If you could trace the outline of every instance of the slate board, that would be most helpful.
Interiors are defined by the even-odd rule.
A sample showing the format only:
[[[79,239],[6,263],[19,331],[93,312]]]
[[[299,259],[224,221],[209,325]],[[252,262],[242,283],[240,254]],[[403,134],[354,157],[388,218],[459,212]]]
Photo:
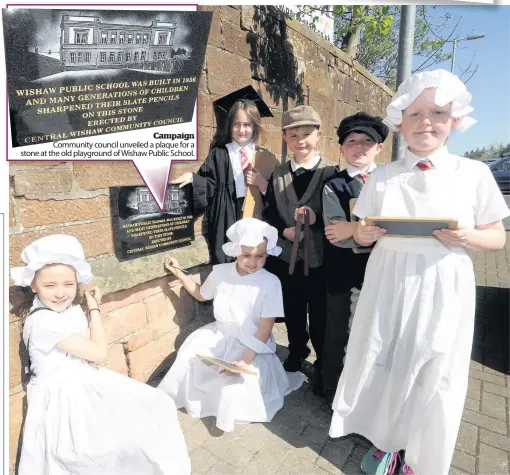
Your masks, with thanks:
[[[365,218],[366,225],[375,225],[387,230],[386,235],[409,237],[434,237],[432,233],[436,230],[448,228],[453,230],[458,228],[458,221],[452,218],[412,218],[394,217],[370,216]]]

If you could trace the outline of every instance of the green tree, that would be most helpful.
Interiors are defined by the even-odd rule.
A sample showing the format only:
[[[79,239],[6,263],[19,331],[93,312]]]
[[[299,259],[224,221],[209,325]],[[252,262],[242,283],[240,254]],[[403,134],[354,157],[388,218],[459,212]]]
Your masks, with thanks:
[[[510,143],[505,144],[507,145],[503,145],[501,151],[500,149],[500,153],[501,155],[505,154],[509,154],[510,152]]]
[[[396,5],[336,5],[332,6],[300,6],[302,14],[312,16],[314,12],[332,15],[335,23],[335,44],[346,52],[349,56],[357,61],[373,74],[391,87],[395,87],[398,58],[398,50],[401,6]],[[414,45],[414,55],[421,60],[414,72],[428,69],[435,64],[451,59],[452,54],[450,42],[458,37],[456,31],[462,18],[453,18],[449,12],[440,13],[436,6],[417,5],[416,10]],[[473,61],[459,73],[466,83],[476,71]]]

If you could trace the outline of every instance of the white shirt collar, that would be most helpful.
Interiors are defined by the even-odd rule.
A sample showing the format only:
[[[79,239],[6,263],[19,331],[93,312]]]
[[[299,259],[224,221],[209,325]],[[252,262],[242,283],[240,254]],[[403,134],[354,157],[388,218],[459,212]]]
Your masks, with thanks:
[[[416,165],[420,160],[429,160],[436,169],[440,169],[448,165],[448,158],[449,154],[448,150],[446,146],[443,146],[433,151],[430,155],[421,157],[414,154],[408,149],[406,149],[404,159],[405,165],[407,170],[411,171]]]
[[[242,147],[239,144],[235,141],[233,141],[228,144],[227,145],[227,149],[229,149],[234,153],[239,153],[241,149],[242,148],[245,150],[249,153],[251,153],[255,152],[256,147],[252,140],[246,146]]]
[[[290,162],[292,172],[295,172],[297,169],[302,168],[309,170],[313,169],[319,162],[321,159],[321,157],[318,153],[314,158],[308,162],[303,164],[299,164],[292,158]]]
[[[371,163],[367,170],[366,171],[362,171],[359,169],[353,166],[354,165],[347,164],[346,169],[347,172],[350,177],[353,178],[358,175],[364,173],[368,174],[372,172],[377,166],[375,163]]]

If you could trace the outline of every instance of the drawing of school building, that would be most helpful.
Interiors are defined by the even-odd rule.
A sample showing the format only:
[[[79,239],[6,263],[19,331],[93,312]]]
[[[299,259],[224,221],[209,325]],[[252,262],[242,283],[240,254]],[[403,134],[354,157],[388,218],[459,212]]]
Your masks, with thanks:
[[[78,16],[63,14],[61,22],[60,53],[61,63],[65,70],[98,69],[124,68],[169,71],[174,71],[177,58],[172,57],[174,40],[177,24],[173,22],[152,21],[151,26],[103,23],[99,16]]]
[[[156,203],[152,198],[147,188],[141,187],[136,189],[137,195],[137,204],[138,214],[148,214],[161,212]],[[164,212],[171,214],[179,215],[183,214],[188,204],[187,200],[179,198],[179,190],[168,190],[165,201],[164,208],[163,207]]]

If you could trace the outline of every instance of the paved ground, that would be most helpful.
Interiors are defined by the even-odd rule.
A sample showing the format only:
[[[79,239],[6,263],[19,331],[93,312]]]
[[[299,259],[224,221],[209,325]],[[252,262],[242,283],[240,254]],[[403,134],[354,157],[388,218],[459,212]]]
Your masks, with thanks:
[[[311,393],[309,383],[287,397],[283,408],[269,424],[238,425],[233,433],[223,433],[217,429],[213,417],[195,421],[181,411],[179,416],[191,456],[194,474],[223,475],[234,474],[293,475],[360,474],[360,461],[369,446],[367,441],[355,436],[338,439],[329,439],[328,432],[331,415],[327,406]],[[457,475],[510,475],[510,398],[509,343],[510,233],[507,233],[507,248],[491,254],[476,253],[472,255],[476,269],[478,306],[468,396],[450,473]],[[274,334],[279,344],[278,353],[283,360],[286,355],[286,336],[284,324],[277,324]],[[311,365],[306,370],[311,373]]]

